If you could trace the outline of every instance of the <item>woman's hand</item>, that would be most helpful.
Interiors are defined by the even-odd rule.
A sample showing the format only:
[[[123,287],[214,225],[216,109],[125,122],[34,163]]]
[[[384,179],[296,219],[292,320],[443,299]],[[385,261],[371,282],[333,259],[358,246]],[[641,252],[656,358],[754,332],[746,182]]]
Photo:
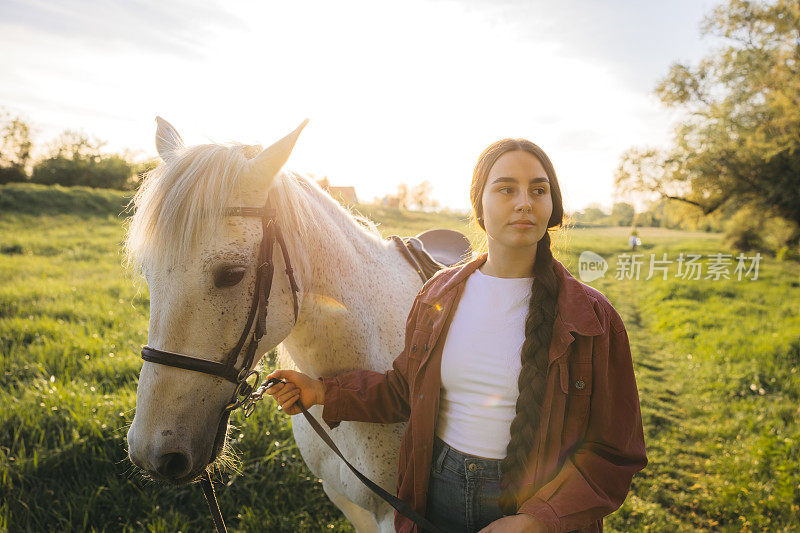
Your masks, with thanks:
[[[531,515],[523,513],[505,516],[491,523],[477,533],[546,533],[547,529],[543,522]]]
[[[299,406],[295,405],[298,399],[306,409],[316,404],[323,404],[325,390],[322,381],[313,378],[304,373],[286,369],[279,369],[269,374],[267,378],[281,378],[287,383],[277,383],[264,390],[274,398],[288,415],[295,415],[302,412]]]

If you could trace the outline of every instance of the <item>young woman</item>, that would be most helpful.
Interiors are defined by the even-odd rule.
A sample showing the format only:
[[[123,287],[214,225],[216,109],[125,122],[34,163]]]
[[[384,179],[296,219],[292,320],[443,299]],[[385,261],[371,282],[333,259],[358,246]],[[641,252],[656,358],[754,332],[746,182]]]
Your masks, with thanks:
[[[471,185],[472,221],[486,233],[480,254],[469,262],[440,271],[423,286],[407,320],[405,348],[388,372],[357,370],[319,379],[292,370],[277,370],[269,375],[286,381],[267,390],[289,415],[299,414],[298,399],[306,407],[323,404],[323,420],[332,428],[344,419],[384,423],[409,420],[401,445],[397,495],[444,531],[517,532],[602,531],[602,519],[624,503],[633,475],[647,465],[640,406],[627,335],[619,314],[600,292],[579,282],[552,256],[548,229],[562,226],[563,210],[560,187],[549,157],[536,145],[524,139],[501,139],[484,150],[475,168]],[[413,523],[396,511],[395,524],[398,531],[417,531]]]

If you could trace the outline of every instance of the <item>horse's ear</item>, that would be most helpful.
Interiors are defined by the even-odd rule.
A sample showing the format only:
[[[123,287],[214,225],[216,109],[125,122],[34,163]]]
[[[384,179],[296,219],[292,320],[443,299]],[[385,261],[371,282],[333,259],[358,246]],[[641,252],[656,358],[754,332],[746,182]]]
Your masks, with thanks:
[[[269,184],[288,159],[291,153],[300,133],[309,121],[309,119],[305,119],[295,130],[286,136],[264,150],[249,162],[249,166],[245,174],[247,182],[258,183],[262,187]]]
[[[162,160],[166,161],[176,149],[182,147],[183,143],[182,139],[174,127],[168,122],[159,116],[156,117],[157,124],[156,141],[156,148]]]

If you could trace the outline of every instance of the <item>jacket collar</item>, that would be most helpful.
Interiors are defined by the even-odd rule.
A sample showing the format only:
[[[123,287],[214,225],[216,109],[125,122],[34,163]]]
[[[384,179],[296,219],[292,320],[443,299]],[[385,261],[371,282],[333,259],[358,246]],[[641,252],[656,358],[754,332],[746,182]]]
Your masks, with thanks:
[[[560,286],[558,301],[558,312],[554,326],[559,331],[554,331],[554,336],[561,336],[569,330],[585,336],[593,336],[601,334],[604,330],[597,317],[593,303],[586,291],[583,284],[571,275],[561,262],[554,258],[554,270],[559,280]],[[483,252],[465,264],[451,268],[452,273],[444,278],[441,283],[431,283],[421,298],[422,302],[431,305],[438,301],[442,301],[442,297],[461,283],[485,262],[488,256],[488,252]]]

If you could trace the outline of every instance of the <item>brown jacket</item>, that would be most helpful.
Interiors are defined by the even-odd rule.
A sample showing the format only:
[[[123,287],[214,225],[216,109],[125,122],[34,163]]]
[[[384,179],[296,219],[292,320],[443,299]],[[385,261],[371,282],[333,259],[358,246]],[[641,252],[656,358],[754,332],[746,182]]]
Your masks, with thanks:
[[[627,334],[622,319],[603,294],[575,279],[559,261],[554,264],[560,284],[557,313],[551,343],[542,418],[518,500],[518,512],[536,516],[552,531],[602,532],[604,517],[619,508],[625,500],[634,474],[644,468],[647,462],[639,400]],[[381,423],[408,422],[400,445],[397,495],[424,516],[435,426],[438,417],[442,351],[449,326],[469,275],[487,260],[486,252],[465,264],[441,270],[424,285],[415,299],[406,324],[404,349],[385,373],[369,370],[355,370],[321,379],[326,387],[322,418],[332,429],[345,420]],[[403,515],[395,511],[395,530],[404,533],[419,532],[419,528]]]

